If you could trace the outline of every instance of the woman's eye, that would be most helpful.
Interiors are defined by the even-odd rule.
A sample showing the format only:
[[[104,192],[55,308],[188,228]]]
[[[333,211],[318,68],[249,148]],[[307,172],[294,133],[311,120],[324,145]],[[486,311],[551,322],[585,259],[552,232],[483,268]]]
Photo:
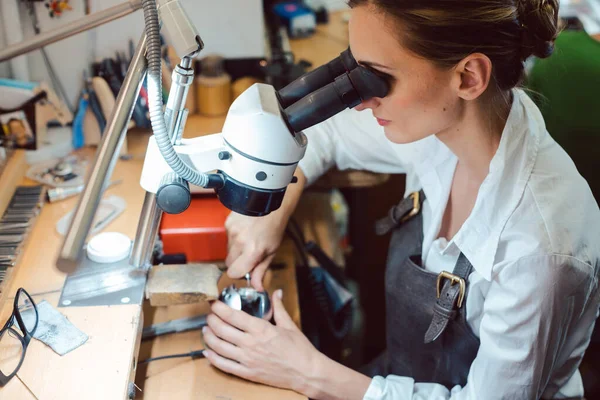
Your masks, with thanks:
[[[388,74],[377,70],[372,71],[378,76],[386,81],[390,86],[394,83],[395,83],[396,79],[393,75]]]
[[[393,83],[396,79],[395,77],[389,74],[384,73],[380,72],[379,72],[378,76],[379,75],[389,83]]]
[[[368,65],[363,65],[363,67],[367,69],[373,73],[387,81],[389,84],[393,83],[396,79],[395,77],[387,73],[383,72]]]

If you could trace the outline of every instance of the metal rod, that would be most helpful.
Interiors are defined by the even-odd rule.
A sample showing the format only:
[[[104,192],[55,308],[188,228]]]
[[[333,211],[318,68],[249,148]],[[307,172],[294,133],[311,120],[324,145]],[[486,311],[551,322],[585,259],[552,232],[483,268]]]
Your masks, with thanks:
[[[162,216],[162,211],[158,207],[155,194],[151,193],[146,193],[138,225],[138,227],[130,259],[130,264],[138,268],[145,269],[151,266],[151,258],[160,223]],[[172,83],[165,112],[165,117],[172,143],[176,145],[179,137],[178,131],[183,129],[182,115],[185,115],[185,103],[189,88],[193,81],[193,72],[190,68],[192,64],[191,58],[187,57],[183,57],[180,64],[174,69]]]
[[[115,6],[95,13],[77,20],[51,31],[40,34],[33,37],[0,50],[0,63],[12,58],[29,52],[82,32],[132,13],[143,7],[141,0],[129,0],[126,2]]]
[[[183,130],[187,117],[188,111],[185,107],[186,100],[190,87],[193,83],[194,79],[194,72],[191,68],[192,63],[192,59],[186,56],[182,58],[180,64],[175,67],[172,76],[172,84],[165,112],[165,120],[167,124],[173,145],[177,145],[181,144],[181,138],[183,134]]]
[[[106,179],[109,178],[119,155],[121,146],[126,136],[127,125],[130,120],[147,68],[147,61],[145,56],[146,44],[146,34],[144,33],[138,44],[117,98],[115,105],[104,132],[85,186],[73,215],[71,225],[65,239],[57,263],[58,270],[69,273],[75,270],[79,261],[85,241],[101,198]]]
[[[163,211],[158,208],[156,200],[156,194],[148,192],[146,192],[145,198],[139,220],[138,226],[132,251],[130,257],[130,265],[142,269],[148,269],[151,265],[151,259]]]

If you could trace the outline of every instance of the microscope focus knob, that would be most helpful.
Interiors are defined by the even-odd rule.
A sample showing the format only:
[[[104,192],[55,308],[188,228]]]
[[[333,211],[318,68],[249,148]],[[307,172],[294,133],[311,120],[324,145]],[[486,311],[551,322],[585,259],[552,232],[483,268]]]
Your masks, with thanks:
[[[177,214],[181,213],[187,209],[191,202],[191,194],[188,182],[181,178],[176,173],[169,173],[164,176],[161,181],[160,186],[156,194],[156,200],[159,208],[166,213],[171,214]]]

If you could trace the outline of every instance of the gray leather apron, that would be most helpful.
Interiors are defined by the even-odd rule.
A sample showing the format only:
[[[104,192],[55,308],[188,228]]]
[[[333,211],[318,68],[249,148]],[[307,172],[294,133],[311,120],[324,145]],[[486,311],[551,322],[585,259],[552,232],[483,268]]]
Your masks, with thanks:
[[[392,209],[387,217],[377,222],[376,230],[379,235],[393,230],[389,250],[385,277],[386,295],[387,351],[361,371],[370,376],[390,374],[411,377],[417,382],[433,382],[445,385],[449,389],[456,385],[465,386],[470,367],[477,353],[480,343],[466,322],[466,297],[468,277],[473,267],[462,252],[453,271],[447,271],[437,274],[427,271],[421,266],[423,234],[423,224],[420,210],[425,197],[423,191],[413,193]]]
[[[480,342],[468,325],[466,319],[466,302],[468,279],[473,267],[466,257],[461,253],[452,272],[443,271],[440,275],[427,271],[421,266],[423,234],[421,207],[425,199],[424,191],[412,194],[390,210],[388,216],[377,222],[376,231],[381,235],[393,230],[388,255],[385,280],[386,290],[386,326],[387,349],[383,354],[360,371],[369,376],[397,375],[411,377],[417,382],[432,382],[441,384],[450,389],[456,385],[465,386],[471,364],[476,356]],[[579,397],[563,400],[585,400]]]

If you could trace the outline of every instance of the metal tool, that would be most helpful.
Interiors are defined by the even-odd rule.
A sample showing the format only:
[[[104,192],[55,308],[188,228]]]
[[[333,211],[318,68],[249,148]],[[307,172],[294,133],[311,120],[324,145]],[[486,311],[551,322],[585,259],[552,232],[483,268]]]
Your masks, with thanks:
[[[0,235],[23,235],[26,233],[27,229],[28,228],[16,228],[12,229],[1,229],[0,231]]]
[[[0,257],[5,256],[13,256],[16,254],[17,250],[17,246],[13,246],[9,247],[0,247]]]
[[[241,310],[257,318],[268,318],[270,315],[271,307],[271,303],[267,292],[260,292],[251,287],[244,287],[236,289],[235,285],[231,285],[223,290],[219,298],[219,300],[236,310]]]
[[[14,200],[9,206],[9,210],[22,211],[29,211],[33,208],[34,208],[38,205],[38,201],[26,201],[20,200],[22,201]]]
[[[7,230],[19,228],[27,228],[29,227],[29,223],[0,223],[0,232]]]
[[[29,228],[29,223],[27,222],[13,223],[15,222],[0,222],[0,232],[4,229]]]
[[[49,189],[47,192],[48,202],[52,203],[72,197],[77,195],[81,193],[85,186],[83,185],[72,187],[62,187]],[[122,183],[122,179],[118,179],[109,183],[106,187],[105,190],[111,187]]]
[[[8,235],[0,234],[0,245],[3,243],[19,243],[24,239],[24,235]]]
[[[32,218],[37,215],[37,212],[31,211],[32,212],[28,212],[17,210],[9,210],[7,212],[3,218],[18,219],[18,218],[25,219],[26,219],[25,222],[29,221]]]
[[[178,319],[162,323],[154,324],[143,329],[142,340],[148,340],[160,336],[173,333],[179,333],[194,330],[198,330],[207,325],[206,314],[196,316]]]
[[[30,221],[30,217],[24,216],[10,216],[4,215],[0,221],[0,223],[27,223]]]

